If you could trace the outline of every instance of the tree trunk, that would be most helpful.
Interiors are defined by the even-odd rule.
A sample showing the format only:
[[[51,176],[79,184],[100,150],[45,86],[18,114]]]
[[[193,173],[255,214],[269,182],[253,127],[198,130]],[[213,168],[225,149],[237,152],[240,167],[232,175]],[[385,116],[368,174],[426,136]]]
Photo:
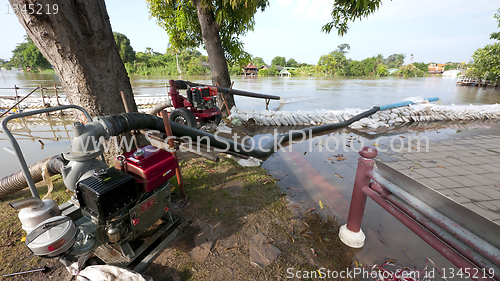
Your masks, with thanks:
[[[213,85],[221,87],[228,88],[231,86],[231,82],[225,57],[224,50],[223,50],[219,32],[220,26],[216,23],[213,11],[199,0],[193,0],[201,27],[202,35],[207,53],[210,67]],[[233,95],[229,93],[220,93],[217,98],[217,103],[219,108],[223,109],[223,116],[227,116],[229,111],[235,104]],[[224,95],[224,98],[229,108],[227,110],[220,95]]]
[[[53,67],[60,81],[69,102],[83,107],[93,116],[99,116],[124,112],[124,106],[121,97],[120,91],[125,92],[128,105],[133,111],[137,111],[128,75],[118,52],[114,39],[104,0],[76,0],[72,1],[38,0],[35,5],[36,12],[40,9],[38,4],[42,5],[41,14],[18,11],[17,17],[37,47]],[[32,1],[19,0],[9,0],[10,4],[21,7]],[[58,5],[58,11],[55,15],[54,5]],[[47,14],[47,7],[50,7],[51,14]]]

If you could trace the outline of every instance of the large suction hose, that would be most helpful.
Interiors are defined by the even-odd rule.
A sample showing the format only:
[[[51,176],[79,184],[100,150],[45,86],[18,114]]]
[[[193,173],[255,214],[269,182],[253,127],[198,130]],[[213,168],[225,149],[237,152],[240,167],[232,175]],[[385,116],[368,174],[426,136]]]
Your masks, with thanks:
[[[261,147],[251,147],[196,129],[171,122],[170,121],[173,134],[180,137],[184,136],[219,149],[240,153],[241,154],[258,158],[263,158],[269,156],[275,152],[281,143],[303,137],[309,134],[313,134],[344,127],[348,126],[352,123],[370,115],[378,111],[380,107],[376,106],[371,109],[357,115],[343,122],[321,125],[278,135],[271,141]],[[119,115],[112,115],[96,118],[97,121],[105,124],[106,129],[110,135],[116,135],[136,129],[145,128],[164,132],[163,120],[159,117],[140,113],[126,113]]]
[[[294,131],[279,135],[262,147],[251,147],[196,129],[171,122],[170,121],[173,134],[180,137],[186,136],[192,139],[219,149],[226,150],[258,158],[264,158],[269,156],[276,151],[281,143],[303,137],[308,135],[336,129],[348,126],[354,122],[371,115],[380,110],[387,110],[393,108],[411,105],[413,101],[405,101],[381,106],[376,106],[349,119],[339,123],[334,123],[316,126]],[[158,130],[164,132],[163,120],[158,117],[150,115],[138,113],[126,113],[119,115],[110,115],[96,119],[105,124],[114,124],[111,126],[108,125],[106,129],[110,135],[117,135],[132,130],[143,128]],[[440,99],[435,97],[433,98],[428,98],[427,101],[436,101]]]
[[[60,155],[56,155],[51,157],[46,158],[28,167],[34,182],[38,182],[44,179],[42,174],[43,167],[46,166],[48,173],[52,176],[60,173],[60,170],[64,163],[64,162]],[[0,199],[8,195],[16,192],[28,186],[28,185],[22,171],[19,171],[15,173],[5,177],[1,179],[0,184]]]
[[[308,135],[336,129],[348,126],[354,122],[371,115],[380,110],[385,110],[412,104],[411,101],[397,103],[383,106],[376,106],[349,119],[343,122],[321,125],[302,129],[275,136],[272,141],[260,147],[250,147],[209,133],[176,123],[170,122],[173,134],[180,137],[189,137],[195,141],[209,145],[216,148],[258,158],[264,158],[269,156],[275,152],[283,142],[294,140]],[[92,132],[98,131],[107,136],[116,136],[132,130],[143,129],[157,130],[163,132],[165,131],[162,118],[156,116],[140,113],[124,113],[120,115],[110,115],[102,117],[98,117],[92,122],[86,125],[93,128]],[[17,191],[27,186],[27,183],[21,171],[3,178],[0,183],[0,198]],[[50,159],[45,159],[34,164],[29,169],[34,181],[34,182],[42,181],[42,167],[49,161],[48,170],[51,175],[59,173],[64,160],[57,156],[50,157]],[[427,101],[435,101],[439,98],[431,98]]]

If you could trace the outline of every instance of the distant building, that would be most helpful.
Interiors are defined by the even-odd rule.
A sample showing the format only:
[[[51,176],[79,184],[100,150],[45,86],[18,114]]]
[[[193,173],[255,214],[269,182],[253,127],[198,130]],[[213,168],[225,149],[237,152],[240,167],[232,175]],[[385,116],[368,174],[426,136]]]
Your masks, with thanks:
[[[396,68],[389,68],[391,69],[387,69],[388,73],[392,75],[393,74],[400,69]]]
[[[279,74],[281,77],[285,76],[290,77],[291,75],[291,74],[287,69],[283,68],[279,73]]]
[[[442,74],[444,72],[446,64],[447,65],[449,65],[449,63],[445,64],[429,64],[428,69],[429,73],[434,74]]]
[[[250,63],[244,68],[243,73],[245,75],[258,75],[259,67],[258,67],[252,64],[254,63]]]

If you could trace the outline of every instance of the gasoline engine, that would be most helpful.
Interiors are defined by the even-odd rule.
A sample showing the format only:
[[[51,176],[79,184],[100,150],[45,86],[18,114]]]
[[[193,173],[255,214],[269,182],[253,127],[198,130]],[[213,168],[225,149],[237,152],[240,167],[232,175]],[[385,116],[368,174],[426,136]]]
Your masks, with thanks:
[[[186,91],[187,96],[187,100],[193,104],[193,106],[199,110],[205,110],[212,109],[216,107],[216,97],[218,92],[216,87],[202,86],[197,87],[189,87]]]
[[[29,185],[34,197],[11,202],[11,206],[20,211],[19,216],[23,229],[27,232],[26,245],[36,255],[44,257],[59,257],[65,264],[69,264],[94,251],[105,251],[112,248],[121,254],[123,259],[130,261],[136,256],[129,243],[142,234],[162,217],[171,220],[170,209],[171,196],[169,180],[175,173],[178,163],[171,153],[149,145],[115,157],[115,167],[109,167],[103,160],[103,140],[130,130],[132,126],[147,126],[142,124],[151,124],[154,119],[132,114],[124,114],[99,117],[85,125],[80,122],[74,123],[72,145],[61,154],[62,164],[60,170],[66,187],[75,194],[71,200],[59,207],[52,199],[39,199],[36,189]],[[22,164],[22,153],[17,153]],[[72,106],[83,111],[80,107]]]

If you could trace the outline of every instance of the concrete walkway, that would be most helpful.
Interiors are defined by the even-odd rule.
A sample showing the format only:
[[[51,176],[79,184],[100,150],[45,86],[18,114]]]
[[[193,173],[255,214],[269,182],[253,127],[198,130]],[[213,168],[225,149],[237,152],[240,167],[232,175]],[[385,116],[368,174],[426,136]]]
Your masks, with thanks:
[[[425,153],[425,142],[420,143],[421,152],[417,152],[415,141],[412,146],[412,152],[406,152],[399,154],[387,154],[380,157],[387,165],[435,190],[496,223],[500,225],[500,135],[494,134],[481,134],[473,136],[461,137],[457,136],[451,140],[429,143],[429,151]]]

